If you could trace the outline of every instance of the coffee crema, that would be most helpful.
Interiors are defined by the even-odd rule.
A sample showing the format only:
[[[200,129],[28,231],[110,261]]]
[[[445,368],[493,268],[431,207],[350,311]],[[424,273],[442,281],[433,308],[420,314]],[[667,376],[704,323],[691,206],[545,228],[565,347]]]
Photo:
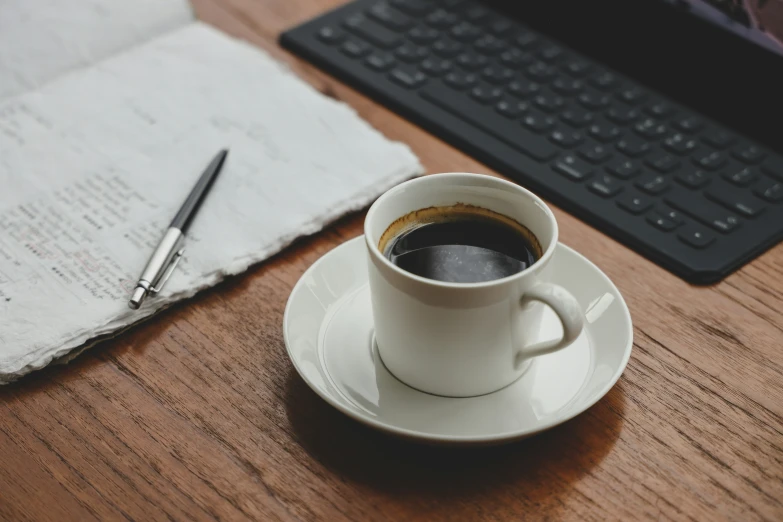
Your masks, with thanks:
[[[384,256],[397,266],[415,275],[439,281],[457,283],[478,283],[504,278],[525,270],[541,257],[542,251],[539,241],[527,227],[504,215],[481,207],[459,203],[451,206],[430,207],[412,212],[398,219],[390,225],[381,237],[378,246]]]

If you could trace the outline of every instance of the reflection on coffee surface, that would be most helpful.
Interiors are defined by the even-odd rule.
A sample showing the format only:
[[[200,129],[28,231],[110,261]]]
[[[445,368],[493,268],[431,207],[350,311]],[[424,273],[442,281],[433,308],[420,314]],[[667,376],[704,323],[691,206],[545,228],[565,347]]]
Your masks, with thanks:
[[[537,239],[525,226],[506,216],[484,208],[462,204],[444,207],[431,207],[413,212],[393,222],[381,237],[379,248],[392,263],[413,274],[438,281],[457,283],[474,283],[490,281],[510,276],[526,269],[541,257],[542,249]]]

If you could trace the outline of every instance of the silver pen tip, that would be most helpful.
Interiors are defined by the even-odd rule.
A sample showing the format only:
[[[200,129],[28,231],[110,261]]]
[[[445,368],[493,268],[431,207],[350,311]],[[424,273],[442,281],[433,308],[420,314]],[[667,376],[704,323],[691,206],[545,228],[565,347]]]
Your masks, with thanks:
[[[139,286],[140,287],[136,287],[128,304],[129,307],[134,310],[139,308],[146,295],[146,291],[143,287]]]

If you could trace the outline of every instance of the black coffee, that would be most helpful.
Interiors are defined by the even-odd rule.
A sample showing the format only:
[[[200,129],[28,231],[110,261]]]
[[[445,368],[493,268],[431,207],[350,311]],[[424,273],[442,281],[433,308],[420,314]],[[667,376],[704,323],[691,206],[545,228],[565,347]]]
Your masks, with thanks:
[[[457,205],[452,207],[427,208],[410,214],[391,225],[382,238],[380,246],[385,255],[392,263],[413,274],[438,281],[461,283],[474,283],[495,280],[518,273],[533,264],[542,255],[539,243],[526,227],[504,216],[482,208],[465,205]]]

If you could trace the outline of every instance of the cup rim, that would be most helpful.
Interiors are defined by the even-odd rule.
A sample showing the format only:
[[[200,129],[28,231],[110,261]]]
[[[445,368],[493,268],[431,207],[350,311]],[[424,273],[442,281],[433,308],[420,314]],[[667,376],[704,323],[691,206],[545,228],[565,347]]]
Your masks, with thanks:
[[[364,238],[370,254],[388,268],[399,275],[420,283],[440,288],[463,289],[485,289],[504,285],[540,272],[547,263],[554,253],[559,239],[559,226],[552,210],[540,197],[522,186],[501,178],[484,174],[457,172],[431,174],[418,177],[399,184],[385,192],[372,204],[367,213],[364,222]],[[439,281],[416,275],[400,268],[385,257],[371,237],[369,229],[375,214],[381,205],[396,194],[409,186],[420,183],[435,177],[446,177],[452,180],[458,179],[469,180],[490,180],[502,187],[517,192],[521,196],[531,199],[538,204],[549,218],[553,226],[551,242],[540,258],[529,267],[512,275],[490,281],[470,283],[459,283]]]

